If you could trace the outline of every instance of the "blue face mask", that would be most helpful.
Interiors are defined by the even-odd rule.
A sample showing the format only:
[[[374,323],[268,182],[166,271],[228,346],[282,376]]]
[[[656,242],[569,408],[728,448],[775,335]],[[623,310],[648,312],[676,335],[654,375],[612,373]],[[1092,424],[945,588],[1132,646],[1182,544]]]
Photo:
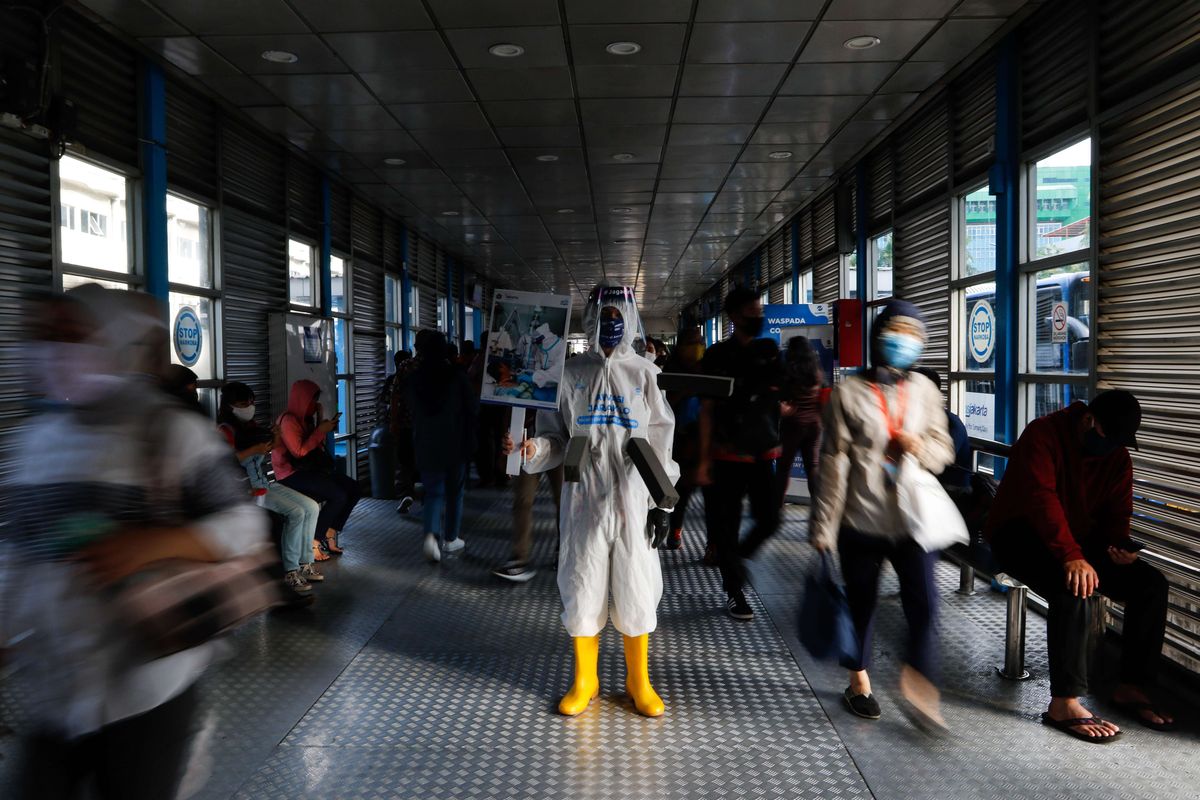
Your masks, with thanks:
[[[886,365],[897,369],[906,370],[913,366],[920,357],[923,351],[923,341],[919,338],[908,334],[885,332],[880,336],[879,343],[880,356],[884,359]]]
[[[601,320],[599,335],[599,342],[602,347],[607,348],[615,348],[620,344],[624,337],[624,323],[622,319],[618,318],[606,318]]]

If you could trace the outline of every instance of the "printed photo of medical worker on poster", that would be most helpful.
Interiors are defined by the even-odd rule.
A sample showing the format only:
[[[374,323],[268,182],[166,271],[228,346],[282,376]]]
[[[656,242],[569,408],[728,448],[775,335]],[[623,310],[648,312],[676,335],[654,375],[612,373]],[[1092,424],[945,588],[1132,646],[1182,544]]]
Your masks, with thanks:
[[[481,402],[535,408],[555,409],[558,405],[558,389],[568,352],[567,339],[570,316],[570,296],[502,290],[496,290],[487,338],[486,367],[481,398]]]

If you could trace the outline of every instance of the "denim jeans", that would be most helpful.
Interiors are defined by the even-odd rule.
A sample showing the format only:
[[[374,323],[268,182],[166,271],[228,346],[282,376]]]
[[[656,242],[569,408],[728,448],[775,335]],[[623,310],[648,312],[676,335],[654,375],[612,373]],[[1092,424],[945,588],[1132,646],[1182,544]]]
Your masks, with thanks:
[[[316,501],[309,497],[280,483],[273,483],[268,488],[268,493],[260,498],[259,502],[261,506],[284,517],[285,523],[281,541],[281,551],[283,564],[285,571],[297,570],[300,564],[311,563],[312,559],[311,542],[315,536],[320,507]]]
[[[459,464],[441,472],[422,473],[424,492],[422,513],[425,532],[435,534],[441,544],[457,539],[460,532],[466,473],[466,464]],[[442,525],[443,513],[445,517],[445,526]]]

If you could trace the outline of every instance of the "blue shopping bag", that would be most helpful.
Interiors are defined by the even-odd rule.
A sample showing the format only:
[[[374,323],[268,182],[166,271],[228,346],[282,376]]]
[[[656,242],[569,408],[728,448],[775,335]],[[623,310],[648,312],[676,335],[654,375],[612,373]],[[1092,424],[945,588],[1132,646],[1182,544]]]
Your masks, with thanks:
[[[857,640],[844,589],[835,579],[832,562],[832,555],[828,552],[822,552],[819,562],[806,576],[804,593],[799,608],[798,629],[800,642],[816,659],[857,660]]]

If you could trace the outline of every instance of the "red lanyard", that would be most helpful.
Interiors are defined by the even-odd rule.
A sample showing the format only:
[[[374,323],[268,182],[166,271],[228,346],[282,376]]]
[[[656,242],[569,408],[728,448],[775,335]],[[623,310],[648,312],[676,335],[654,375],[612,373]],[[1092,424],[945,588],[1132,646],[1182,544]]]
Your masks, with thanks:
[[[907,406],[906,386],[903,382],[896,385],[898,413],[894,418],[890,413],[885,396],[882,390],[877,384],[871,383],[870,385],[877,397],[882,414],[886,423],[890,440],[894,439],[903,429]]]

